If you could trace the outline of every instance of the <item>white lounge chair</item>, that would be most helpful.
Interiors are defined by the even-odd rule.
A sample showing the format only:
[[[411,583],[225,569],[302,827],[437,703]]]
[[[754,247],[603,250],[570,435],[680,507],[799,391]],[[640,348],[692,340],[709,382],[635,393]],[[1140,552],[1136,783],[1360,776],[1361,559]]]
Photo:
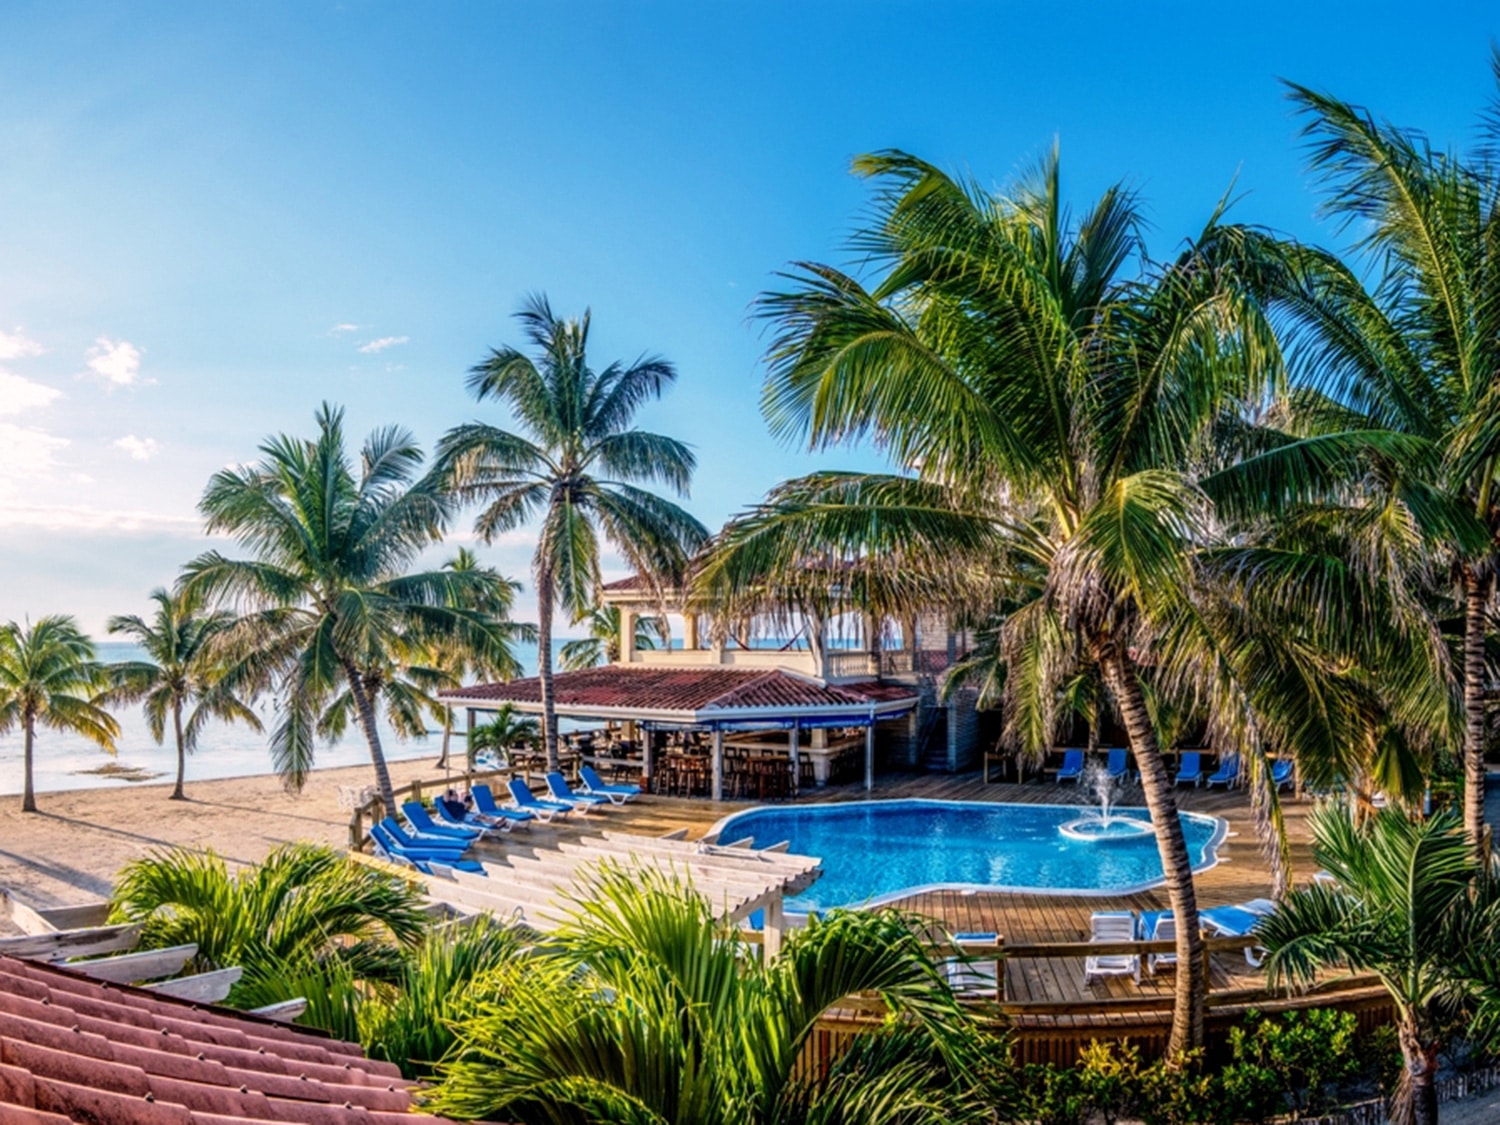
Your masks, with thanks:
[[[1141,918],[1141,935],[1144,940],[1153,941],[1175,941],[1177,937],[1175,915],[1171,910],[1144,913]],[[1148,953],[1146,960],[1146,970],[1149,975],[1155,975],[1158,966],[1169,965],[1175,968],[1178,959],[1176,952]]]
[[[1091,916],[1091,941],[1113,943],[1137,940],[1137,917],[1132,911],[1094,912]],[[1084,981],[1086,986],[1096,977],[1130,975],[1139,983],[1141,967],[1140,956],[1136,954],[1105,954],[1088,956],[1085,960]]]
[[[959,997],[998,999],[1000,994],[999,975],[1003,970],[1003,963],[998,957],[977,959],[969,952],[976,947],[994,946],[1000,940],[997,932],[966,932],[952,935],[953,942],[963,956],[945,959],[942,967],[950,988]]]

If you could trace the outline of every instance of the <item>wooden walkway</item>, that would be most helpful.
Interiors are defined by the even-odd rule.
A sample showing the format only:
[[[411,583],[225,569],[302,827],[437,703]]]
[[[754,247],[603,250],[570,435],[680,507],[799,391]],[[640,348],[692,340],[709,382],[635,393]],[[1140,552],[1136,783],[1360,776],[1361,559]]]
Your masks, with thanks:
[[[1155,910],[1168,908],[1164,892],[1153,891],[1127,896],[1070,897],[1029,894],[934,892],[911,896],[896,905],[929,917],[949,932],[996,932],[1009,944],[1087,941],[1091,912],[1110,909]],[[1244,791],[1179,789],[1181,808],[1224,818],[1230,823],[1230,836],[1219,848],[1219,865],[1196,876],[1201,907],[1270,896],[1269,882]],[[1170,999],[1173,979],[1169,967],[1156,977],[1143,975],[1139,986],[1128,977],[1110,977],[1084,985],[1081,959],[1015,959],[1006,964],[1005,995],[1012,1004],[1118,1002],[1129,1005],[1150,998]],[[921,798],[1008,803],[1085,803],[1083,793],[1047,782],[985,784],[977,773],[955,774],[885,775],[878,780],[874,798]],[[689,840],[703,836],[719,818],[752,806],[747,803],[647,796],[632,804],[590,816],[586,824],[652,837],[686,828]],[[1293,868],[1299,883],[1314,873],[1305,818],[1313,803],[1284,794],[1284,812],[1292,842]],[[1251,968],[1241,954],[1219,954],[1211,959],[1212,991],[1263,989],[1265,975]],[[858,801],[867,797],[861,784],[804,792],[803,801]],[[537,828],[490,847],[544,845],[552,832],[564,837],[581,827]],[[1142,805],[1139,788],[1125,793],[1124,804]]]

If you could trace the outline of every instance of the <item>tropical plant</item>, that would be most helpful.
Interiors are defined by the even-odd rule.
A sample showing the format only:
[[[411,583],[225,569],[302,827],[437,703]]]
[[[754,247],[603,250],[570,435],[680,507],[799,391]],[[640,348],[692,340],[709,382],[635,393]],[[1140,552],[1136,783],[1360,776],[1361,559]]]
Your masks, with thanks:
[[[474,769],[476,756],[481,752],[490,751],[503,755],[511,748],[532,742],[539,736],[539,724],[532,718],[520,715],[510,702],[500,706],[489,721],[476,727],[469,733],[467,741],[467,764],[470,771]]]
[[[111,752],[119,732],[117,721],[97,703],[110,687],[109,670],[95,659],[95,648],[71,616],[54,615],[41,618],[35,624],[10,621],[0,629],[0,734],[19,728],[23,735],[23,812],[37,812],[33,781],[34,750],[37,726],[80,735]]]
[[[563,670],[574,671],[618,662],[622,652],[622,616],[619,606],[595,603],[574,619],[573,625],[586,624],[589,635],[566,642],[562,647],[559,654]],[[636,651],[652,651],[667,640],[659,618],[642,614],[635,619],[633,646]]]
[[[538,600],[539,677],[544,714],[543,733],[549,767],[558,767],[558,736],[553,691],[552,617],[556,606],[574,618],[595,602],[599,584],[600,533],[649,581],[663,587],[679,585],[688,558],[706,536],[704,528],[689,513],[641,485],[662,484],[685,496],[695,460],[686,444],[632,427],[632,417],[645,402],[658,397],[677,378],[674,368],[661,357],[644,357],[629,365],[616,362],[596,372],[586,357],[591,315],[559,321],[542,295],[528,301],[517,316],[535,357],[505,345],[471,370],[467,386],[479,401],[497,399],[510,407],[522,433],[476,422],[451,429],[440,445],[440,462],[459,497],[485,503],[474,527],[484,542],[539,515],[543,523],[532,565]]]
[[[1378,976],[1394,1004],[1405,1069],[1394,1099],[1394,1119],[1429,1125],[1437,1120],[1436,1080],[1441,1032],[1455,1012],[1470,1006],[1476,1032],[1490,1034],[1500,1013],[1500,978],[1493,965],[1500,954],[1500,900],[1492,875],[1476,863],[1459,820],[1450,814],[1422,822],[1389,807],[1357,824],[1343,809],[1326,805],[1311,816],[1315,859],[1331,874],[1332,882],[1316,883],[1289,896],[1256,930],[1267,951],[1265,966],[1271,984],[1311,985],[1321,970],[1346,967]]]
[[[213,476],[200,504],[210,532],[230,533],[255,556],[241,561],[210,550],[186,566],[181,587],[195,596],[235,605],[241,613],[231,642],[243,656],[246,678],[260,687],[275,687],[282,718],[271,736],[272,761],[291,787],[300,787],[312,765],[316,738],[337,736],[352,714],[368,744],[380,794],[388,810],[396,804],[376,719],[380,704],[400,732],[419,734],[438,705],[410,675],[438,643],[460,647],[495,665],[509,659],[509,632],[493,614],[477,607],[504,600],[503,581],[486,569],[412,571],[419,552],[439,537],[451,513],[451,499],[436,476],[416,477],[422,454],[407,431],[394,427],[374,432],[353,464],[344,447],[343,412],[326,404],[317,413],[318,436],[310,441],[282,435],[266,441],[259,463],[226,469]]]
[[[230,996],[230,1003],[249,1008],[300,995],[309,1000],[312,1021],[347,1034],[347,997],[358,981],[398,981],[405,972],[405,949],[421,940],[426,924],[421,893],[413,884],[378,871],[330,848],[290,843],[277,848],[260,865],[244,867],[232,876],[223,860],[213,852],[158,851],[125,867],[116,883],[111,912],[114,920],[142,922],[141,949],[162,948],[192,943],[198,947],[193,963],[198,972],[240,966],[245,973]]]
[[[1252,661],[1276,638],[1245,645],[1243,599],[1215,595],[1214,521],[1200,481],[1224,459],[1224,436],[1279,384],[1276,342],[1259,308],[1236,283],[1244,232],[1215,218],[1175,260],[1159,265],[1144,257],[1137,201],[1117,186],[1075,222],[1063,206],[1056,154],[1006,195],[992,195],[901,152],[857,160],[856,171],[880,179],[873,221],[855,237],[855,248],[882,272],[870,287],[829,265],[800,264],[789,291],[762,296],[759,309],[775,328],[762,404],[774,434],[821,448],[872,437],[899,468],[892,474],[818,473],[778,486],[762,505],[728,525],[697,572],[696,597],[727,616],[785,608],[818,621],[851,609],[898,617],[946,607],[955,619],[997,618],[1007,742],[1019,751],[1040,754],[1059,732],[1065,683],[1081,668],[1097,668],[1126,730],[1155,826],[1180,950],[1171,1058],[1201,1041],[1205,987],[1191,867],[1145,683],[1184,710],[1199,710],[1216,745],[1244,749],[1258,811],[1272,824],[1277,808],[1265,753],[1317,721],[1289,695],[1264,690]]]
[[[1351,556],[1383,571],[1399,608],[1441,618],[1453,606],[1462,623],[1455,661],[1441,660],[1438,678],[1459,685],[1452,742],[1461,742],[1465,773],[1464,825],[1477,851],[1484,850],[1485,689],[1496,669],[1484,650],[1486,633],[1495,631],[1496,574],[1500,559],[1500,309],[1500,171],[1493,159],[1500,143],[1500,115],[1492,109],[1482,124],[1485,146],[1469,160],[1433,149],[1425,135],[1378,121],[1365,109],[1294,84],[1290,96],[1305,117],[1312,170],[1326,189],[1324,210],[1358,235],[1353,250],[1375,273],[1368,287],[1355,267],[1324,251],[1296,246],[1266,258],[1265,291],[1283,317],[1298,395],[1292,403],[1300,440],[1262,456],[1286,496],[1354,502],[1358,533]],[[1406,642],[1425,645],[1420,624],[1402,629]]]
[[[236,691],[230,678],[229,657],[216,646],[234,623],[234,616],[226,612],[204,612],[188,595],[157,589],[150,594],[157,607],[150,622],[137,615],[114,616],[106,624],[110,633],[129,635],[144,651],[147,659],[122,662],[113,667],[117,683],[110,698],[131,701],[143,700],[148,729],[159,746],[163,742],[170,719],[177,753],[177,773],[170,799],[183,800],[186,755],[194,751],[203,728],[211,720],[244,722],[258,732],[263,729],[259,716]]]
[[[984,1053],[1003,1046],[978,1034],[973,1016],[959,1006],[913,932],[913,920],[889,912],[836,914],[795,933],[778,956],[766,962],[745,957],[732,931],[689,886],[670,877],[613,867],[604,869],[579,891],[572,920],[535,957],[503,965],[472,988],[473,1006],[458,1022],[456,1046],[429,1103],[434,1110],[458,1118],[501,1118],[525,1122],[833,1122],[922,1122],[992,1120],[1002,1086],[984,1087],[997,1070]],[[879,995],[892,1018],[826,1074],[808,1074],[796,1064],[821,1014],[855,992]]]

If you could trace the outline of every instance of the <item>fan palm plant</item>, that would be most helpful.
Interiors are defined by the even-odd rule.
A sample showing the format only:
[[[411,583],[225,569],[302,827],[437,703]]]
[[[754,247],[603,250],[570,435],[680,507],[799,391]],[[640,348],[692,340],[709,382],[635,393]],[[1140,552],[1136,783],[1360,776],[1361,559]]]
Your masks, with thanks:
[[[112,684],[108,668],[96,660],[94,646],[70,616],[52,615],[26,625],[12,621],[0,628],[0,734],[20,728],[23,736],[23,812],[37,812],[33,782],[34,751],[37,726],[80,735],[111,752],[120,730],[115,719],[98,704]]]
[[[538,737],[540,730],[539,725],[535,720],[517,713],[512,703],[506,703],[500,706],[489,721],[474,728],[469,734],[467,741],[467,766],[470,771],[474,770],[476,756],[482,751],[492,751],[502,755],[512,747],[532,742]]]
[[[1324,211],[1358,232],[1354,251],[1375,268],[1375,282],[1368,287],[1353,267],[1325,251],[1294,246],[1265,274],[1266,292],[1287,320],[1288,349],[1300,394],[1293,402],[1302,440],[1261,458],[1298,496],[1347,502],[1354,488],[1362,531],[1358,558],[1385,567],[1406,607],[1444,616],[1445,605],[1423,604],[1424,593],[1433,590],[1457,610],[1463,624],[1454,673],[1445,657],[1437,673],[1459,687],[1451,744],[1461,742],[1465,773],[1464,825],[1477,851],[1487,847],[1483,810],[1486,688],[1495,668],[1485,655],[1485,633],[1493,631],[1500,522],[1500,272],[1500,172],[1491,158],[1500,139],[1500,114],[1486,117],[1487,148],[1468,161],[1434,150],[1424,135],[1377,121],[1367,110],[1295,84],[1290,96],[1306,118],[1312,169],[1326,189]],[[1342,452],[1360,441],[1383,445],[1379,457],[1351,457]],[[1288,457],[1304,462],[1300,473],[1282,472]]]
[[[628,365],[616,362],[597,372],[588,362],[589,313],[576,320],[557,319],[543,296],[529,300],[517,316],[535,357],[505,345],[471,370],[467,386],[479,401],[498,400],[510,407],[522,433],[476,422],[451,429],[440,445],[440,462],[460,498],[484,502],[475,530],[486,541],[539,515],[543,524],[532,565],[538,600],[538,661],[544,715],[543,732],[549,768],[558,768],[557,722],[553,697],[553,613],[557,607],[575,618],[597,599],[601,534],[646,579],[665,588],[680,583],[686,561],[707,533],[689,513],[641,485],[660,484],[686,496],[695,459],[688,447],[675,439],[633,428],[631,419],[644,403],[661,395],[677,376],[671,364],[658,357],[646,357]]]
[[[623,651],[621,631],[622,615],[619,606],[596,604],[574,619],[574,625],[587,624],[588,636],[567,642],[559,652],[563,669],[573,671],[618,662]],[[642,615],[635,619],[633,646],[636,651],[651,651],[666,640],[664,629],[656,617]]]
[[[822,448],[872,437],[902,471],[890,474],[819,473],[778,486],[763,504],[727,526],[698,572],[695,596],[728,615],[785,606],[815,620],[853,609],[899,617],[946,606],[957,620],[997,615],[1004,679],[983,677],[1004,696],[1007,741],[1022,752],[1041,753],[1057,735],[1065,685],[1081,668],[1097,668],[1125,728],[1156,829],[1168,896],[1178,919],[1179,961],[1171,1056],[1201,1041],[1205,988],[1191,866],[1147,691],[1154,690],[1179,713],[1201,713],[1214,743],[1243,750],[1257,807],[1269,822],[1277,815],[1265,755],[1321,721],[1295,696],[1264,690],[1257,662],[1278,654],[1269,635],[1246,647],[1244,608],[1217,585],[1230,564],[1214,552],[1217,527],[1202,482],[1225,462],[1225,430],[1243,429],[1282,377],[1277,344],[1261,309],[1238,279],[1246,232],[1214,218],[1174,261],[1158,264],[1145,258],[1137,201],[1114,187],[1075,222],[1062,203],[1056,154],[1006,195],[989,194],[905,153],[862,157],[856,170],[879,180],[874,217],[854,245],[881,272],[870,287],[831,266],[803,263],[790,277],[792,289],[762,297],[759,309],[775,328],[762,404],[774,434]],[[1219,483],[1221,493],[1246,484],[1232,477]]]
[[[986,1053],[1004,1047],[980,1035],[973,1015],[959,1006],[912,931],[913,920],[889,912],[836,914],[795,933],[777,957],[767,962],[744,956],[730,926],[715,919],[707,904],[687,886],[672,879],[617,868],[605,870],[580,891],[573,922],[554,936],[545,955],[508,963],[476,985],[471,1009],[458,1023],[456,1044],[429,1105],[446,1116],[535,1122],[742,1123],[808,1121],[935,1123],[992,1119],[1005,1108],[996,1089],[986,1086]],[[821,1014],[856,992],[878,995],[892,1018],[827,1074],[809,1073],[797,1064]]]
[[[340,985],[364,980],[390,981],[401,977],[406,950],[422,938],[426,923],[421,894],[414,885],[370,868],[328,847],[292,843],[274,850],[262,864],[231,873],[218,855],[180,850],[154,853],[127,866],[121,873],[111,902],[114,919],[143,923],[141,947],[160,948],[191,943],[197,945],[196,966],[202,972],[239,965],[245,972],[230,1001],[249,1008],[312,991],[338,991]],[[319,996],[306,996],[313,1005],[336,1013],[342,1005]]]
[[[251,682],[276,688],[283,718],[271,736],[272,760],[289,785],[300,787],[313,763],[315,739],[341,731],[351,713],[366,739],[385,808],[396,806],[377,721],[380,703],[400,730],[418,734],[435,703],[407,672],[420,667],[435,644],[455,645],[497,666],[510,658],[506,624],[483,608],[504,599],[503,581],[486,569],[412,571],[419,553],[439,537],[451,513],[451,499],[436,476],[417,477],[422,455],[409,434],[395,427],[373,432],[353,464],[344,447],[342,411],[325,404],[317,414],[318,437],[308,441],[283,435],[267,440],[259,463],[223,470],[213,477],[200,504],[210,532],[228,532],[255,556],[241,561],[210,550],[186,566],[181,586],[194,595],[235,605],[241,612],[232,643]]]
[[[1328,884],[1317,883],[1288,897],[1256,930],[1268,953],[1264,964],[1272,984],[1311,985],[1320,971],[1344,967],[1377,975],[1395,1004],[1405,1069],[1396,1096],[1394,1120],[1429,1125],[1437,1120],[1436,1079],[1441,1031],[1456,1013],[1469,1006],[1479,1031],[1493,1026],[1500,1007],[1494,964],[1500,951],[1500,902],[1492,876],[1476,862],[1457,818],[1445,815],[1423,823],[1388,807],[1357,826],[1341,809],[1331,806],[1320,809],[1311,817],[1315,856],[1335,880]]]
[[[187,596],[157,588],[150,596],[157,606],[150,622],[137,615],[113,616],[106,625],[110,633],[129,636],[145,651],[146,660],[121,662],[114,667],[118,683],[111,697],[130,701],[143,700],[148,728],[158,745],[163,743],[170,719],[177,753],[177,773],[170,799],[184,800],[185,757],[196,749],[199,737],[208,720],[241,721],[260,732],[263,724],[250,705],[237,694],[223,653],[216,646],[234,624],[234,616],[226,612],[205,612]]]

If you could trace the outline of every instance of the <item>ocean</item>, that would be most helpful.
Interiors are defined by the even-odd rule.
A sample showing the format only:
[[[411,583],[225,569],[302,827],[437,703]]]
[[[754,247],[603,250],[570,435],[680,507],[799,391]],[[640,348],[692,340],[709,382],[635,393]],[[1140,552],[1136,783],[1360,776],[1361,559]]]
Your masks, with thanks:
[[[171,783],[176,773],[176,749],[169,729],[165,744],[158,746],[152,738],[139,705],[111,709],[122,729],[113,755],[78,736],[39,727],[34,745],[34,786],[40,792],[146,783]],[[261,705],[261,716],[268,732],[258,733],[243,724],[215,724],[202,731],[197,751],[187,757],[186,782],[273,773],[266,739],[273,722],[269,700]],[[314,766],[323,768],[368,764],[368,747],[353,723],[344,737],[330,745],[319,743]],[[0,794],[21,794],[23,787],[23,737],[18,730],[0,736]],[[439,754],[442,730],[434,728],[425,739],[404,740],[382,722],[382,745],[389,760],[409,760]],[[131,643],[101,642],[97,644],[99,660],[113,662],[140,658],[139,649]],[[518,646],[517,653],[530,675],[537,665],[536,646]],[[555,638],[554,653],[567,641]]]

